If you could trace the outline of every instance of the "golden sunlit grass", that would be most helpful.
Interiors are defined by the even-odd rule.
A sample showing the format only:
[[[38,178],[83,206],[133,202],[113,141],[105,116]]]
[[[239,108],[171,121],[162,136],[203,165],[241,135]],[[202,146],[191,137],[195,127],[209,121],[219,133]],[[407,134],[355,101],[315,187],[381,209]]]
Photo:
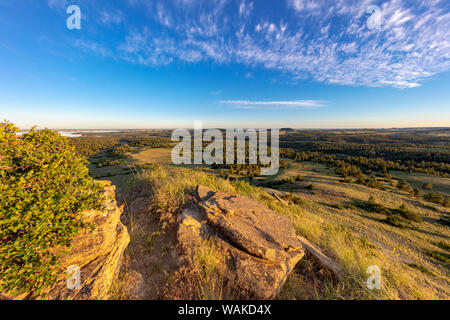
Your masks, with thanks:
[[[218,253],[213,242],[209,242],[201,245],[196,251],[193,256],[191,265],[193,266],[194,274],[196,278],[195,284],[196,286],[195,290],[198,299],[203,300],[219,300],[223,299],[224,281],[222,274],[219,269],[221,265],[221,261],[223,258]]]
[[[332,178],[332,184],[317,181],[317,193],[311,197],[312,201],[299,205],[292,204],[288,205],[277,201],[262,190],[245,182],[225,180],[199,170],[193,170],[155,165],[153,169],[145,170],[137,176],[138,180],[147,184],[151,188],[155,205],[165,212],[183,206],[199,183],[214,190],[238,194],[256,199],[292,221],[298,234],[317,244],[331,257],[341,264],[344,270],[344,275],[338,283],[330,281],[318,291],[316,298],[353,299],[370,299],[374,298],[387,299],[424,299],[448,297],[448,283],[445,269],[429,260],[426,263],[419,247],[437,247],[432,243],[438,241],[439,237],[425,234],[422,228],[429,228],[430,232],[446,232],[441,227],[425,222],[417,227],[419,231],[412,229],[403,230],[390,226],[383,222],[374,214],[348,209],[341,210],[331,209],[319,200],[322,195],[327,200],[333,198],[326,192],[335,193],[343,201],[366,200],[373,189],[358,185],[349,185],[340,183]],[[382,273],[382,290],[368,290],[366,286],[367,275],[366,270],[369,265],[378,265]],[[279,295],[283,298],[305,298],[297,286],[303,285],[294,272],[288,279],[284,289]],[[386,205],[401,204],[404,199],[399,195],[373,190],[380,202],[386,201]],[[434,280],[430,275],[408,265],[414,263],[422,266],[437,276]],[[313,172],[322,180],[327,175],[323,172]],[[411,205],[412,209],[418,210],[418,207]],[[302,172],[308,179],[314,179]],[[437,214],[430,211],[426,214]]]
[[[171,150],[173,149],[165,148],[149,148],[141,151],[135,154],[131,154],[132,159],[136,160],[138,164],[149,163],[166,164],[171,163]]]
[[[314,171],[309,163],[296,172],[291,169],[291,174],[301,174],[306,180],[313,181],[316,186],[314,195],[300,186],[293,194],[313,201],[312,205],[303,206],[299,215],[303,221],[296,225],[305,236],[322,247],[329,254],[335,257],[356,280],[360,274],[360,282],[368,277],[364,273],[365,267],[372,263],[381,267],[383,284],[383,296],[387,298],[418,299],[449,298],[448,266],[425,254],[440,247],[441,256],[446,251],[445,246],[438,247],[439,242],[448,239],[448,228],[437,222],[440,218],[448,215],[448,210],[440,205],[437,211],[429,209],[426,202],[411,197],[404,192],[375,190],[361,185],[342,183],[337,180],[334,174],[322,165],[316,165]],[[365,211],[358,207],[358,203],[365,203],[371,195],[375,196],[378,202],[389,208],[396,208],[405,203],[409,209],[424,219],[422,223],[410,222],[404,230],[384,223],[385,215]],[[425,180],[431,177],[424,175]]]

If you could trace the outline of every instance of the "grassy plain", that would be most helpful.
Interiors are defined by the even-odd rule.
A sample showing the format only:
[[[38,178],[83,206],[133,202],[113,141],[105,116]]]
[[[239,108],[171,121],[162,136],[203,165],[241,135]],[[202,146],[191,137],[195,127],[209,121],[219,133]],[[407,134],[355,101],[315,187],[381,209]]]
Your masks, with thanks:
[[[343,266],[345,275],[339,282],[322,275],[320,270],[308,260],[301,262],[289,277],[278,299],[450,299],[449,263],[450,231],[443,221],[448,221],[450,214],[449,209],[439,204],[431,203],[397,188],[395,179],[404,179],[414,188],[421,189],[424,183],[431,183],[434,189],[423,192],[437,191],[445,197],[450,197],[450,183],[447,177],[404,171],[390,171],[391,179],[376,177],[385,190],[371,188],[361,184],[343,182],[342,177],[336,174],[334,166],[307,161],[299,162],[290,161],[288,166],[273,176],[248,178],[243,171],[241,176],[227,171],[229,180],[218,177],[219,169],[212,169],[207,166],[175,166],[171,164],[171,148],[135,148],[117,165],[99,168],[94,165],[90,166],[91,176],[112,180],[122,192],[139,181],[150,188],[149,211],[176,212],[189,200],[189,195],[197,184],[203,184],[217,190],[245,195],[260,201],[292,221],[298,233],[321,247],[324,252]],[[388,214],[369,210],[367,206],[370,197],[387,208],[394,210],[403,205],[422,218],[423,222],[404,221],[401,227],[387,223]],[[161,287],[172,278],[167,273],[171,266],[170,258],[164,273],[164,258],[161,266],[153,268],[147,275],[149,282],[156,281],[155,288]],[[382,290],[368,290],[365,283],[368,276],[365,271],[369,265],[377,265],[381,268]],[[287,199],[287,204],[281,203],[267,193],[264,183],[284,180],[288,181],[273,187],[272,191]],[[140,254],[149,246],[147,233],[143,230],[135,242],[140,244],[134,248]],[[162,237],[167,247],[175,247],[173,230]],[[163,245],[156,241],[157,252],[164,254]],[[132,260],[133,241],[128,252]],[[301,181],[295,181],[296,176],[302,176]],[[290,197],[296,197],[297,201],[289,201]],[[147,297],[155,295],[155,289]],[[134,255],[135,260],[139,260],[139,255]],[[204,292],[201,296],[209,296]],[[155,226],[150,229],[154,232]]]

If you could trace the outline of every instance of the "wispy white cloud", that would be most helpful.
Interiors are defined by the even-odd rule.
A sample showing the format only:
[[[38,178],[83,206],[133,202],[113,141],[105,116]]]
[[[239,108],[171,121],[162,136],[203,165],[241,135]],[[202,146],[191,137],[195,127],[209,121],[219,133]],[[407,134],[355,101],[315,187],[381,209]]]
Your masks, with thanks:
[[[293,8],[298,11],[308,10],[312,10],[316,9],[320,7],[320,5],[319,1],[313,0],[291,0],[289,1]]]
[[[83,40],[79,39],[80,40],[76,40],[73,44],[75,47],[80,49],[85,52],[92,54],[97,55],[104,57],[113,57],[113,54],[111,50],[103,45],[94,41],[87,40]]]
[[[238,100],[224,100],[217,103],[228,105],[236,108],[247,109],[264,109],[268,110],[293,109],[312,109],[319,108],[325,106],[325,102],[318,100],[304,100],[282,101],[260,101]]]
[[[69,5],[69,4],[68,0],[47,0],[48,5],[53,9],[58,10],[65,10]]]
[[[412,2],[405,0],[386,0],[381,6],[382,24],[380,29],[372,30],[365,25],[369,16],[366,11],[372,0],[287,0],[279,3],[281,15],[259,9],[263,2],[242,0],[234,2],[226,0],[174,0],[154,2],[149,10],[153,20],[159,27],[137,24],[130,27],[125,39],[115,46],[109,48],[113,55],[125,60],[153,67],[175,63],[196,63],[208,61],[220,64],[234,63],[280,71],[294,79],[310,79],[320,82],[344,85],[385,86],[408,88],[419,86],[425,79],[450,69],[450,4],[445,1],[426,1]],[[120,23],[125,17],[115,19],[107,15],[103,22]],[[102,56],[106,51],[93,46],[92,52],[98,51]],[[65,0],[47,0],[54,5]],[[139,0],[127,0],[134,5]],[[86,50],[89,45],[80,45]]]
[[[106,10],[101,12],[100,15],[100,20],[104,25],[109,26],[117,25],[122,23],[124,19],[124,13],[118,10],[113,10],[109,9],[111,10]]]
[[[158,4],[157,13],[157,20],[163,25],[167,27],[170,27],[171,25],[171,18],[162,5],[163,4]]]
[[[253,9],[253,3],[251,2],[248,3],[244,0],[240,3],[239,8],[239,16],[244,17],[248,17]]]

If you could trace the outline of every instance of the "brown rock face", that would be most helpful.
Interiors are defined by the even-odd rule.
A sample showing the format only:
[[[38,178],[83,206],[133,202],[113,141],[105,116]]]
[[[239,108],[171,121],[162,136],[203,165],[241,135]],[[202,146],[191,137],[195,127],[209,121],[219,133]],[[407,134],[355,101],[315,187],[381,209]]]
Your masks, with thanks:
[[[124,225],[120,221],[120,217],[122,213],[122,208],[118,208],[116,203],[114,190],[116,186],[111,186],[109,181],[105,181],[105,192],[107,195],[106,208],[105,212],[92,211],[86,213],[84,221],[88,224],[93,224],[96,228],[92,231],[86,229],[77,234],[72,242],[72,249],[69,254],[61,258],[61,270],[66,276],[61,277],[64,279],[56,284],[45,298],[50,299],[108,299],[110,289],[118,273],[123,252],[130,240],[128,233]],[[80,268],[81,284],[81,289],[69,289],[67,286],[67,279],[71,276],[65,272],[69,266],[77,266]]]
[[[224,257],[221,268],[223,275],[233,286],[245,288],[257,299],[269,299],[276,296],[288,275],[299,260],[303,257],[304,253],[302,245],[297,238],[293,225],[285,218],[277,214],[254,200],[244,197],[219,192],[215,193],[206,187],[201,186],[197,188],[199,202],[196,206],[183,211],[180,220],[177,238],[185,254],[191,254],[205,242],[213,240],[215,244],[215,249],[219,250],[220,256]]]

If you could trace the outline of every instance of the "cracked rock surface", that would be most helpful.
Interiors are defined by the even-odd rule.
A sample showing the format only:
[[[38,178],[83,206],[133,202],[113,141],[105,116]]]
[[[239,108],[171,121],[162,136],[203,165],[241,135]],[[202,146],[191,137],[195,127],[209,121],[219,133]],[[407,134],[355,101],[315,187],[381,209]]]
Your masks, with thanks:
[[[301,243],[297,238],[294,227],[290,221],[250,198],[219,192],[215,192],[203,186],[197,186],[197,193],[198,204],[183,211],[179,220],[177,239],[185,254],[192,255],[198,248],[206,243],[214,242],[214,247],[221,259],[219,269],[225,278],[232,286],[246,288],[255,299],[267,299],[274,298],[281,288],[289,274],[297,263],[305,254]]]

